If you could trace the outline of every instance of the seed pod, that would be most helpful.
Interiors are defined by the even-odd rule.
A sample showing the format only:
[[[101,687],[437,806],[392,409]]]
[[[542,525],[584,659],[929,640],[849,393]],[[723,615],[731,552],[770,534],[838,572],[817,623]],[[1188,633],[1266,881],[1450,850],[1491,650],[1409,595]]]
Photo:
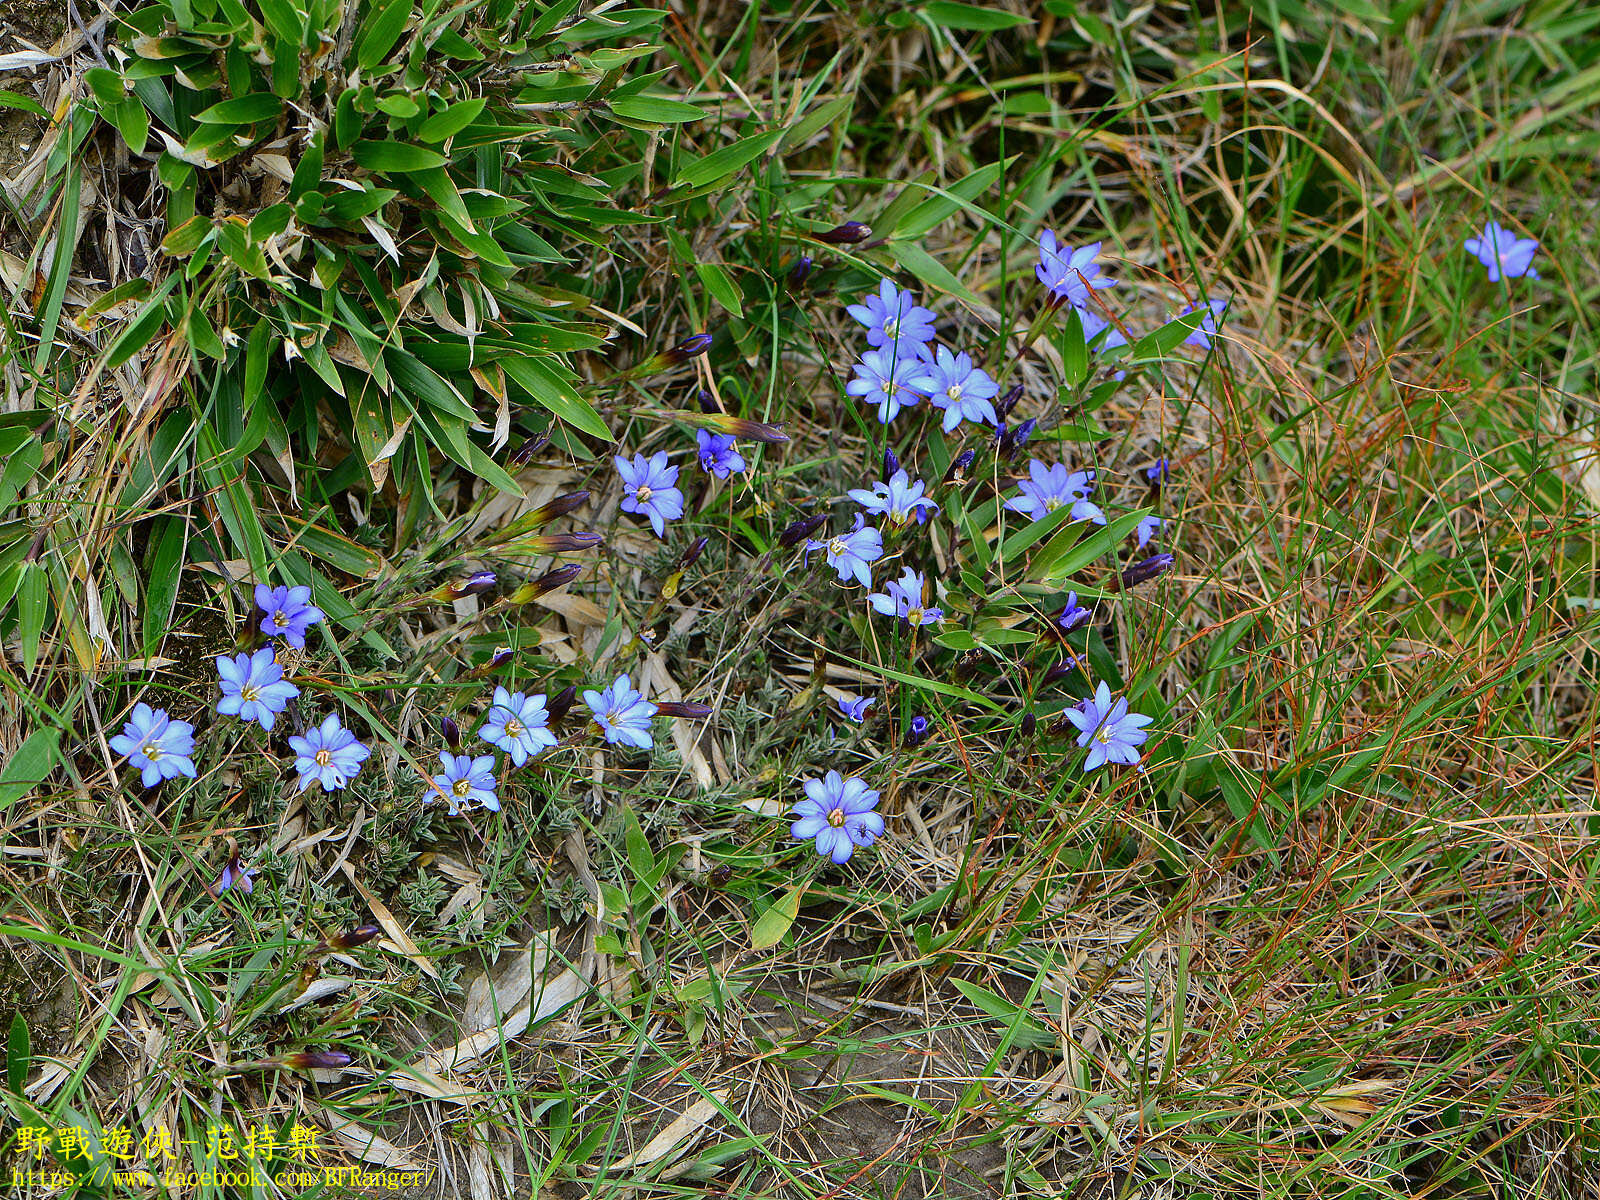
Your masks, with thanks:
[[[1019,734],[1023,739],[1031,738],[1035,733],[1037,722],[1034,712],[1030,711],[1024,714],[1019,724]]]

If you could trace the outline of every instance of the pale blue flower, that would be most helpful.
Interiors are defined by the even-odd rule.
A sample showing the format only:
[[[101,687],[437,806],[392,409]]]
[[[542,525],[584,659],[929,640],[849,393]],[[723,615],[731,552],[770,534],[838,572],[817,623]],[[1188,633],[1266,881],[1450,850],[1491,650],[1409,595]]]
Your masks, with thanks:
[[[1530,263],[1540,246],[1537,240],[1520,238],[1511,230],[1490,219],[1478,237],[1468,239],[1463,243],[1466,250],[1477,258],[1487,268],[1489,281],[1497,282],[1502,278],[1530,277],[1537,280],[1540,276]]]
[[[939,510],[939,504],[924,496],[925,484],[921,481],[911,481],[907,471],[901,469],[896,471],[887,483],[880,481],[874,483],[871,490],[852,489],[846,494],[867,512],[885,516],[890,524],[898,526],[905,525],[914,518],[918,524],[924,523],[928,517]]]
[[[130,765],[139,770],[144,787],[153,787],[163,781],[181,775],[196,778],[196,769],[192,759],[194,726],[188,722],[172,720],[166,710],[153,708],[144,702],[138,702],[121,732],[110,739],[110,746],[118,753],[126,756]]]
[[[881,614],[900,617],[914,627],[918,627],[935,623],[943,619],[942,610],[936,607],[924,608],[926,584],[923,576],[907,566],[900,580],[887,582],[885,593],[870,594],[868,599],[873,609]]]
[[[257,585],[254,591],[255,605],[264,615],[260,625],[261,632],[270,636],[282,636],[288,645],[297,648],[304,648],[308,626],[321,621],[325,614],[311,602],[311,589],[306,586],[284,586],[272,587]]]
[[[1091,471],[1068,472],[1063,464],[1048,466],[1036,459],[1029,462],[1030,479],[1019,481],[1020,496],[1007,501],[1005,508],[1037,520],[1064,506],[1070,506],[1072,521],[1087,521],[1103,525],[1106,521],[1103,511],[1086,497],[1094,479]]]
[[[1087,309],[1091,290],[1098,290],[1113,286],[1115,281],[1102,275],[1100,266],[1094,262],[1103,243],[1095,242],[1075,250],[1058,242],[1053,232],[1046,230],[1040,238],[1036,277],[1050,292],[1057,305],[1069,304],[1082,310]]]
[[[929,341],[934,335],[935,314],[929,309],[919,306],[910,292],[901,290],[887,278],[880,282],[878,293],[865,295],[862,302],[847,307],[846,312],[867,330],[867,343],[874,348],[897,344],[907,348]]]
[[[558,740],[548,727],[548,715],[545,695],[526,696],[521,693],[512,693],[502,686],[496,686],[493,695],[493,703],[479,732],[481,738],[507,752],[514,765],[519,767],[546,748],[555,746]]]
[[[649,751],[653,745],[650,723],[658,708],[633,688],[629,674],[622,674],[602,691],[585,690],[581,695],[599,725],[608,743],[629,745]]]
[[[1149,543],[1162,526],[1163,522],[1160,518],[1153,515],[1148,515],[1140,519],[1136,528],[1137,542],[1138,547],[1143,548]]]
[[[1136,748],[1147,739],[1149,733],[1142,727],[1151,723],[1152,718],[1130,712],[1126,699],[1119,697],[1113,704],[1108,685],[1103,680],[1097,686],[1094,696],[1081,702],[1079,706],[1065,710],[1062,715],[1080,731],[1076,744],[1089,747],[1089,753],[1083,767],[1084,772],[1092,771],[1109,761],[1131,765],[1136,764],[1142,755]]]
[[[624,493],[620,506],[623,511],[646,515],[658,537],[664,538],[666,521],[682,517],[684,510],[684,498],[676,485],[680,468],[669,465],[667,452],[661,450],[648,459],[636,453],[631,463],[619,455],[612,458],[624,485]]]
[[[824,550],[827,564],[834,569],[841,581],[847,581],[853,577],[865,587],[871,587],[870,564],[883,556],[882,535],[875,529],[864,526],[864,517],[858,513],[852,528],[825,541],[807,539],[804,550],[804,559],[808,564],[810,552]]]
[[[459,815],[462,804],[475,803],[493,811],[499,811],[501,806],[497,793],[497,782],[493,773],[495,761],[492,755],[472,757],[441,752],[439,757],[443,768],[442,773],[432,777],[432,783],[449,805],[449,815]],[[429,795],[427,801],[435,799],[436,795]]]
[[[866,720],[866,709],[874,703],[874,698],[866,696],[860,696],[850,700],[841,700],[837,702],[840,713],[845,717],[855,723],[860,724]]]
[[[830,770],[823,779],[807,779],[802,783],[806,796],[793,807],[792,814],[798,818],[791,825],[791,836],[800,841],[815,839],[817,853],[837,864],[847,861],[857,847],[870,846],[885,830],[885,821],[875,810],[881,796],[857,777],[844,778],[835,770]]]
[[[1087,622],[1092,616],[1092,611],[1088,608],[1080,605],[1076,591],[1068,591],[1065,606],[1062,613],[1057,619],[1056,623],[1065,631],[1069,631]]]
[[[1228,300],[1221,299],[1187,305],[1176,315],[1181,318],[1204,308],[1204,313],[1198,325],[1185,338],[1183,344],[1196,346],[1208,350],[1218,331],[1216,323],[1228,307]]]
[[[876,406],[879,423],[889,424],[901,409],[915,406],[922,398],[910,385],[910,380],[921,373],[921,363],[912,353],[891,348],[865,351],[854,367],[854,376],[846,385],[846,392]]]
[[[282,665],[276,662],[272,646],[264,646],[250,655],[240,654],[232,658],[218,656],[216,660],[223,695],[217,706],[219,714],[239,716],[241,720],[258,722],[264,730],[270,731],[278,713],[282,712],[290,699],[300,694],[298,687],[283,679]]]
[[[308,730],[305,736],[292,736],[287,740],[296,757],[295,767],[300,776],[298,790],[303,790],[315,781],[326,793],[345,787],[358,773],[362,764],[371,754],[370,748],[360,743],[352,732],[343,727],[337,714],[330,714],[318,726]]]
[[[974,365],[971,356],[964,352],[957,354],[940,345],[934,350],[932,359],[924,364],[920,372],[909,381],[909,385],[928,396],[931,405],[943,411],[943,431],[951,432],[964,421],[998,424],[999,420],[992,401],[999,393],[999,386],[986,372]]]
[[[701,429],[696,432],[699,461],[703,470],[719,479],[725,480],[733,473],[743,473],[747,465],[743,457],[735,448],[735,438],[730,435],[720,435]]]

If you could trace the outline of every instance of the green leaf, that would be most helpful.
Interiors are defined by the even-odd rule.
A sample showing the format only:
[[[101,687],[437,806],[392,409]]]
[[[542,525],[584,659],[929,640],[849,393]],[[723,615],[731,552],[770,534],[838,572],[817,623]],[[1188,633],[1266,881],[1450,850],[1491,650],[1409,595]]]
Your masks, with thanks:
[[[517,355],[500,360],[508,377],[532,397],[534,401],[544,407],[559,419],[581,431],[609,442],[614,440],[601,417],[577,391],[539,359]]]
[[[270,93],[255,93],[223,101],[200,112],[193,118],[198,122],[204,124],[245,125],[276,118],[282,110],[282,99]]]
[[[356,34],[355,49],[357,63],[363,72],[369,72],[386,58],[400,38],[412,13],[412,0],[380,0]]]
[[[305,32],[305,16],[288,0],[258,0],[265,23],[274,34],[285,42],[298,46],[303,40]]]
[[[147,143],[149,128],[149,115],[142,102],[137,97],[129,96],[107,109],[106,113],[133,154],[142,154]]]
[[[13,1017],[8,1037],[7,1050],[7,1088],[15,1095],[21,1095],[31,1063],[31,1050],[29,1033],[26,1021],[21,1012],[16,1012]]]
[[[1089,356],[1082,323],[1078,309],[1074,306],[1069,308],[1068,317],[1054,340],[1062,358],[1064,383],[1069,387],[1077,387],[1087,377]]]
[[[36,100],[21,93],[7,90],[0,90],[0,109],[19,109],[42,118],[49,118],[49,113]]]
[[[619,116],[635,120],[658,124],[669,124],[682,123],[701,119],[707,115],[703,110],[692,104],[674,100],[640,96],[632,96],[611,101],[609,107],[612,112]]]
[[[947,269],[917,243],[896,238],[887,243],[886,250],[905,268],[928,286],[955,296],[975,306],[980,304],[979,299]]]
[[[1194,331],[1211,311],[1203,306],[1194,312],[1172,319],[1157,329],[1135,341],[1122,357],[1129,361],[1160,359],[1173,351]]]
[[[1002,9],[986,7],[949,0],[932,0],[921,9],[922,15],[931,23],[944,29],[983,32],[993,32],[1033,23],[1028,17]]]
[[[971,203],[976,197],[993,188],[1012,159],[980,168],[920,203],[902,218],[890,232],[897,238],[919,238],[960,209],[972,211],[986,221],[993,220],[993,216]]]
[[[738,288],[726,269],[719,264],[698,262],[694,265],[696,272],[705,288],[723,309],[738,319],[743,317],[742,299]]]
[[[351,149],[352,156],[359,166],[378,173],[406,173],[444,166],[450,160],[438,152],[418,145],[393,141],[380,140],[376,141],[358,141]]]
[[[1014,1034],[1011,1044],[1018,1049],[1037,1050],[1060,1046],[1060,1039],[1013,1002],[977,984],[952,976],[949,981],[973,1004],[989,1016],[1004,1023]]]
[[[781,898],[758,917],[751,927],[752,950],[761,951],[778,944],[788,932],[797,917],[800,903],[807,886],[801,883],[793,886]]]
[[[150,654],[168,630],[168,624],[175,608],[188,539],[187,522],[180,517],[166,516],[157,519],[157,528],[151,537],[146,562],[148,582],[142,616],[142,637],[146,654]]]
[[[38,729],[23,742],[0,769],[0,812],[4,812],[19,799],[33,791],[42,784],[59,760],[58,749],[61,733],[57,728]],[[35,572],[42,578],[43,572]]]
[[[727,179],[765,153],[784,136],[785,131],[780,129],[746,138],[682,165],[674,181],[674,186],[695,189],[708,187]]]
[[[457,102],[430,116],[419,125],[416,136],[419,140],[431,143],[443,142],[476,120],[488,103],[484,97]]]
[[[1076,522],[1056,534],[1039,553],[1032,565],[1031,572],[1044,582],[1059,582],[1107,554],[1133,532],[1142,518],[1150,513],[1148,509],[1141,509],[1116,517],[1107,526],[1096,529],[1085,538],[1082,523]]]

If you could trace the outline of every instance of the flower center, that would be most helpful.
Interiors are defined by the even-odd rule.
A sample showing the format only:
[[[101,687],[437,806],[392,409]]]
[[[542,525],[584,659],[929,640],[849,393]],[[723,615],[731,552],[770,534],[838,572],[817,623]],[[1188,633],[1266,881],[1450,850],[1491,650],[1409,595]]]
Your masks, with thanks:
[[[1112,729],[1107,725],[1102,725],[1096,732],[1094,736],[1097,740],[1103,744],[1109,744],[1112,739]]]
[[[963,393],[960,384],[953,384],[946,389],[946,396],[952,401],[958,401]]]
[[[636,498],[642,503],[648,501],[653,493],[653,489],[649,485],[641,484],[636,488]]]
[[[892,340],[896,338],[898,333],[899,323],[898,318],[892,318],[885,321],[883,325],[883,331],[888,338]]]
[[[604,720],[606,724],[617,726],[624,724],[624,717],[623,710],[616,708],[611,708],[606,714]]]
[[[886,395],[894,394],[895,388],[892,378],[884,378],[881,383],[881,390]]]
[[[1053,496],[1044,498],[1044,506],[1047,512],[1052,512],[1061,507],[1064,502],[1061,498]]]
[[[142,748],[142,752],[147,759],[154,761],[160,758],[163,752],[162,748],[158,743],[151,742],[146,744]]]
[[[314,761],[320,766],[326,767],[332,763],[333,759],[332,752],[326,748],[321,748],[313,756]]]
[[[253,685],[244,685],[240,691],[240,699],[246,702],[257,702],[259,695],[259,689]]]
[[[519,737],[524,733],[525,728],[521,722],[512,716],[506,720],[504,727],[506,734],[513,738]]]
[[[459,797],[464,797],[468,795],[472,789],[470,780],[464,778],[453,782],[452,789],[453,794]]]
[[[907,621],[914,626],[921,624],[925,614],[925,610],[920,607],[909,607],[906,616]]]
[[[289,619],[286,613],[281,610],[273,614],[273,623],[280,627],[287,627],[289,623]]]
[[[828,552],[830,556],[836,557],[845,555],[848,551],[848,545],[843,537],[835,537],[828,543]]]
[[[827,814],[827,820],[829,825],[835,828],[842,828],[845,824],[848,817],[842,808],[835,808]]]

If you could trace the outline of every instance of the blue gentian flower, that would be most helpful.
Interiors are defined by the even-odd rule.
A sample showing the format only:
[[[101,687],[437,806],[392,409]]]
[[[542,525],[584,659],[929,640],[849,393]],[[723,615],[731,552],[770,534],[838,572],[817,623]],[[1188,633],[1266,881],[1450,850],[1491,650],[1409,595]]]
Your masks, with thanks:
[[[731,473],[739,473],[745,471],[747,463],[735,448],[735,438],[731,436],[714,434],[708,430],[701,429],[696,432],[700,465],[703,470],[719,479],[727,479]]]
[[[1107,761],[1134,765],[1142,755],[1136,748],[1149,737],[1143,726],[1151,724],[1152,718],[1130,712],[1126,699],[1119,697],[1113,704],[1108,685],[1102,680],[1097,686],[1094,696],[1083,701],[1076,707],[1067,709],[1061,714],[1081,732],[1076,744],[1091,748],[1083,768],[1086,773],[1104,765]]]
[[[1065,606],[1062,613],[1056,620],[1057,625],[1065,631],[1069,631],[1087,622],[1092,617],[1092,611],[1088,608],[1080,605],[1076,591],[1068,591]]]
[[[1228,302],[1225,298],[1206,302],[1186,305],[1176,316],[1183,317],[1203,308],[1206,310],[1199,323],[1185,338],[1183,344],[1196,346],[1206,350],[1210,350],[1212,339],[1218,332],[1216,322],[1228,307]]]
[[[867,512],[885,516],[890,524],[901,527],[914,518],[918,524],[925,523],[929,516],[939,511],[939,504],[924,496],[925,484],[921,481],[911,481],[907,472],[900,468],[887,482],[879,481],[874,483],[871,490],[852,489],[846,494]]]
[[[1081,471],[1069,473],[1063,464],[1048,466],[1036,459],[1029,462],[1030,479],[1019,482],[1020,496],[1006,502],[1005,508],[1037,520],[1064,506],[1070,506],[1072,521],[1088,521],[1103,525],[1106,521],[1103,511],[1086,497],[1093,480],[1092,472]]]
[[[219,714],[239,716],[242,721],[258,721],[264,730],[270,731],[278,713],[282,712],[290,699],[300,694],[298,687],[283,679],[282,667],[275,659],[272,646],[264,646],[250,655],[240,654],[232,658],[218,656],[216,660],[223,695],[217,706]]]
[[[1154,486],[1167,482],[1170,474],[1170,463],[1168,458],[1162,456],[1150,467],[1146,468],[1145,475],[1148,482]]]
[[[516,766],[521,767],[531,757],[540,753],[542,749],[555,746],[559,739],[549,730],[546,698],[542,695],[527,696],[520,693],[512,693],[502,686],[496,686],[493,695],[493,703],[479,734],[485,741],[505,751]]]
[[[875,529],[864,526],[864,517],[858,513],[851,530],[824,541],[809,539],[805,542],[804,559],[809,562],[809,553],[819,549],[824,550],[827,564],[835,569],[840,580],[847,581],[853,577],[865,587],[871,587],[870,564],[883,556],[882,535]]]
[[[196,769],[192,759],[194,726],[188,722],[172,720],[166,710],[153,708],[144,702],[138,702],[121,732],[110,739],[110,746],[118,753],[126,756],[130,765],[140,770],[142,784],[148,788],[179,775],[196,778]]]
[[[1137,542],[1138,547],[1142,548],[1146,546],[1160,529],[1163,523],[1161,518],[1151,515],[1147,515],[1140,520],[1136,528]]]
[[[472,757],[441,752],[439,757],[443,768],[442,773],[432,777],[432,783],[449,805],[449,815],[459,815],[463,803],[476,803],[493,811],[499,811],[501,806],[497,793],[497,782],[493,773],[495,761],[492,755]],[[428,795],[427,800],[431,801],[434,797]]]
[[[1102,275],[1100,266],[1093,262],[1103,243],[1095,242],[1075,250],[1058,242],[1054,233],[1047,230],[1040,236],[1039,255],[1036,277],[1049,290],[1057,306],[1068,304],[1087,311],[1090,291],[1114,286],[1115,281]]]
[[[791,826],[791,837],[801,841],[815,839],[817,853],[837,864],[846,862],[858,846],[870,846],[885,830],[885,823],[881,815],[873,811],[880,800],[880,794],[855,777],[844,778],[835,770],[830,770],[823,779],[809,779],[802,782],[806,797],[794,805],[791,813],[798,818]]]
[[[928,718],[922,715],[916,715],[911,718],[907,725],[904,742],[908,748],[913,748],[925,741],[931,732],[931,725]]]
[[[1511,230],[1490,219],[1478,237],[1468,239],[1463,243],[1465,249],[1476,257],[1487,268],[1489,282],[1498,282],[1502,277],[1513,278],[1524,276],[1539,279],[1539,273],[1531,266],[1532,260],[1539,247],[1538,240],[1520,238]]]
[[[682,517],[684,509],[684,498],[676,486],[679,468],[669,465],[667,453],[661,450],[647,460],[642,454],[635,454],[632,463],[620,456],[613,456],[613,462],[624,483],[624,495],[620,506],[623,511],[646,515],[657,536],[664,538],[666,521]]]
[[[245,894],[253,894],[253,877],[259,873],[259,867],[244,868],[240,854],[235,853],[230,858],[211,887],[211,891],[217,895],[229,890],[236,889]]]
[[[307,628],[322,620],[325,614],[310,602],[312,590],[306,586],[276,586],[257,585],[254,591],[254,600],[257,607],[264,615],[259,630],[269,636],[282,636],[288,645],[297,648],[304,648]]]
[[[999,394],[999,386],[985,371],[976,367],[968,353],[953,354],[947,347],[938,346],[917,375],[909,381],[909,385],[928,396],[931,404],[944,412],[943,430],[950,433],[963,421],[982,422],[992,425],[999,422],[992,400]]]
[[[867,597],[874,610],[884,615],[897,616],[906,620],[915,628],[943,620],[942,610],[938,608],[924,608],[925,581],[922,575],[907,566],[900,580],[887,582],[885,593],[874,593]]]
[[[358,773],[362,764],[371,754],[370,748],[360,743],[352,732],[343,727],[337,714],[330,714],[316,727],[309,730],[305,736],[292,736],[287,740],[296,757],[295,765],[300,777],[298,790],[303,790],[314,782],[319,783],[324,793],[345,787]]]
[[[877,405],[879,423],[889,424],[901,409],[915,406],[922,397],[910,386],[910,381],[922,372],[921,362],[911,353],[894,347],[866,351],[854,366],[854,376],[846,385],[846,393]]]
[[[658,708],[633,688],[629,674],[622,674],[602,691],[585,690],[582,698],[601,728],[606,741],[613,744],[624,744],[647,750],[653,746],[650,723]]]
[[[844,700],[838,701],[838,707],[841,714],[854,723],[860,724],[865,721],[867,708],[875,702],[873,697],[861,696],[848,701]]]
[[[895,345],[909,347],[929,341],[934,335],[935,314],[929,309],[919,306],[910,292],[901,290],[888,279],[883,279],[876,294],[867,294],[861,303],[848,306],[846,312],[867,330],[867,343],[874,348]]]

